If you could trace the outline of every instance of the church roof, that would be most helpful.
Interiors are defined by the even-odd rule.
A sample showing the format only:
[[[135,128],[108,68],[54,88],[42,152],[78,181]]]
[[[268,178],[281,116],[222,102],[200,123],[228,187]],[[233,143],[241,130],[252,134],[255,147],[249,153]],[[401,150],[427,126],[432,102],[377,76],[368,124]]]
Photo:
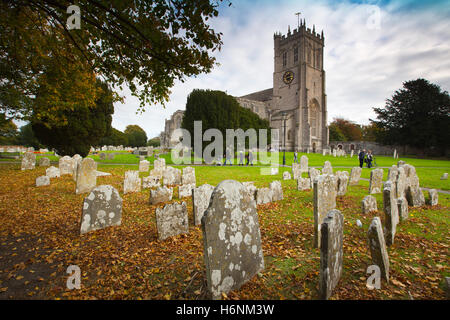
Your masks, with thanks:
[[[241,98],[258,101],[264,102],[272,99],[273,95],[273,88],[269,88],[264,90],[248,94],[240,97]]]

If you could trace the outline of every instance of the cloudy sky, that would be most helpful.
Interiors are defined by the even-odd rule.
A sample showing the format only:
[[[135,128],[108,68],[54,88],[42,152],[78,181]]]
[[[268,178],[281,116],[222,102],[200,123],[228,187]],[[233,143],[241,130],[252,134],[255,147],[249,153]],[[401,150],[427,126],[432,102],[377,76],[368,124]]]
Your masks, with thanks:
[[[374,115],[372,108],[383,106],[385,99],[391,97],[394,91],[401,87],[403,81],[416,79],[422,77],[440,85],[445,90],[450,91],[450,1],[346,1],[324,0],[231,0],[233,6],[222,5],[218,16],[211,25],[215,30],[223,33],[223,46],[221,51],[215,54],[220,64],[211,73],[188,79],[183,83],[176,83],[166,107],[158,105],[147,106],[145,113],[135,114],[139,102],[127,92],[122,92],[126,97],[125,104],[116,104],[112,126],[123,131],[128,124],[137,124],[145,130],[149,138],[157,136],[164,128],[164,120],[177,110],[184,110],[187,96],[195,88],[222,90],[236,97],[272,87],[273,59],[273,33],[279,31],[286,35],[289,24],[292,30],[297,27],[296,12],[301,12],[301,18],[305,18],[309,28],[315,25],[316,31],[324,30],[325,40],[324,66],[326,73],[326,91],[328,98],[328,123],[335,117],[343,117],[366,125]]]

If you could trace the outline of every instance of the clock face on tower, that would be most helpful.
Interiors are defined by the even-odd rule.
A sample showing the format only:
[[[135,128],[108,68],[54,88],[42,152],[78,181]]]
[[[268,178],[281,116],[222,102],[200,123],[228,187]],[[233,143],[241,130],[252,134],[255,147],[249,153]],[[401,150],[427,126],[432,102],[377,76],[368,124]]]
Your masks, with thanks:
[[[283,81],[285,84],[289,84],[293,81],[294,77],[294,73],[291,71],[286,71],[283,76]]]

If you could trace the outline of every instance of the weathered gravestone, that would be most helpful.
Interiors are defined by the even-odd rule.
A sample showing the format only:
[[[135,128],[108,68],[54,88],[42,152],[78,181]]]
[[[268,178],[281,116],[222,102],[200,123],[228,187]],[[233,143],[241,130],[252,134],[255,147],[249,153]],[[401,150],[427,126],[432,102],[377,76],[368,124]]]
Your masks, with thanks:
[[[398,170],[397,177],[395,181],[396,195],[397,198],[402,198],[406,197],[406,193],[407,179],[404,167],[399,167]]]
[[[84,159],[78,154],[77,154],[72,157],[73,168],[72,177],[75,182],[77,181],[78,171],[81,165],[81,161]]]
[[[142,188],[145,189],[159,187],[161,184],[161,180],[159,177],[149,175],[151,176],[143,177],[142,182]]]
[[[297,190],[302,191],[311,189],[311,180],[308,178],[300,178],[298,179],[297,180]]]
[[[323,176],[324,175],[329,174],[327,175],[332,175],[333,173],[333,169],[331,163],[329,161],[325,161],[324,164],[322,171]]]
[[[207,184],[201,186],[192,190],[192,201],[193,205],[194,225],[201,225],[201,220],[205,212],[209,205],[211,196],[214,189],[214,186]],[[253,197],[252,199],[254,199],[254,195]]]
[[[438,205],[438,193],[436,189],[429,189],[428,191],[428,195],[427,204],[433,206]]]
[[[397,203],[399,219],[401,221],[407,220],[409,216],[408,207],[408,203],[405,197],[401,198],[398,198],[396,199]]]
[[[178,187],[179,197],[180,198],[187,197],[191,197],[192,195],[192,191],[195,187],[195,184],[183,184]]]
[[[148,172],[149,170],[150,162],[146,160],[144,160],[139,162],[139,172]]]
[[[103,153],[103,152],[99,154],[100,161],[101,160],[106,160],[106,153]]]
[[[26,152],[23,156],[21,164],[21,170],[31,170],[35,168],[36,159],[36,155],[32,152]]]
[[[84,158],[78,166],[76,181],[76,194],[91,192],[92,189],[95,188],[97,180],[97,163],[91,158]]]
[[[186,203],[182,202],[183,203],[178,203],[168,204],[163,207],[165,208],[156,208],[156,220],[158,235],[159,240],[164,240],[170,237],[185,233],[189,233],[188,218]]]
[[[256,200],[257,190],[256,185],[255,187],[254,182],[242,182],[242,183],[247,190],[247,191],[252,199]]]
[[[59,159],[59,165],[60,175],[65,175],[69,174],[72,175],[74,171],[74,165],[75,165],[74,161],[71,157],[67,156],[65,156]]]
[[[107,155],[107,159],[110,160],[114,160],[115,156],[115,154],[113,153],[108,153]]]
[[[447,180],[448,178],[448,173],[445,173],[441,176],[440,180]]]
[[[43,158],[40,158],[38,162],[39,166],[48,166],[46,167],[50,166],[50,159],[46,157],[41,157]]]
[[[182,174],[181,183],[184,185],[188,185],[193,184],[195,187],[196,183],[195,168],[191,167],[184,167],[183,170]]]
[[[404,167],[407,178],[406,197],[407,201],[410,206],[419,207],[425,205],[425,199],[422,191],[420,187],[419,178],[416,173],[415,167],[411,165],[405,165]]]
[[[101,185],[94,188],[84,200],[81,222],[81,234],[88,233],[86,232],[102,229],[111,226],[117,226],[121,224],[122,210],[122,199],[116,189],[110,185]]]
[[[159,187],[155,189],[150,190],[150,196],[149,201],[152,205],[164,202],[171,201],[172,199],[173,194],[173,190],[172,188],[168,188],[164,186],[165,187]]]
[[[151,170],[150,175],[157,176],[161,177],[162,179],[163,173],[166,167],[165,160],[164,158],[159,158],[161,159],[156,159],[153,164],[154,164],[154,169]]]
[[[387,251],[381,222],[379,217],[375,217],[372,221],[369,227],[368,234],[368,239],[371,256],[372,260],[372,264],[377,265],[380,269],[382,278],[386,280],[389,284],[389,259]]]
[[[348,183],[349,179],[349,175],[347,171],[338,171],[336,172],[337,182],[337,194],[338,196],[342,196],[346,194],[347,190]]]
[[[141,190],[141,186],[142,182],[140,177],[139,176],[139,171],[134,170],[130,170],[125,172],[124,187],[124,194],[135,192],[140,192]]]
[[[396,182],[398,174],[399,174],[399,169],[396,165],[392,165],[390,169],[389,167],[388,173],[387,180],[389,180],[393,182]]]
[[[284,171],[283,174],[283,180],[289,180],[291,179],[291,175],[288,171]]]
[[[333,175],[323,174],[316,178],[314,182],[313,188],[314,198],[314,247],[320,248],[320,243],[321,239],[320,232],[321,225],[326,216],[328,212],[336,208],[336,199],[337,193],[336,189],[337,181],[337,177]]]
[[[363,214],[366,214],[373,211],[377,211],[377,201],[375,197],[368,195],[364,197],[361,203],[362,211]]]
[[[256,192],[256,204],[264,204],[272,202],[272,190],[269,188],[258,188]]]
[[[202,223],[204,247],[204,256],[206,268],[207,284],[208,291],[213,299],[220,299],[222,293],[227,293],[232,290],[237,290],[259,272],[264,269],[264,260],[261,243],[261,238],[258,217],[255,200],[251,198],[243,185],[237,181],[224,180],[214,189],[209,206],[202,219]]]
[[[389,246],[393,244],[395,236],[397,224],[399,223],[398,207],[397,200],[395,197],[395,189],[391,181],[386,181],[383,191],[383,202],[385,217],[385,228],[386,244]]]
[[[270,174],[273,175],[278,175],[279,171],[278,167],[271,167],[270,170]]]
[[[50,178],[55,178],[60,177],[60,170],[57,168],[53,166],[52,166],[46,169],[46,175]]]
[[[397,166],[400,167],[405,165],[407,163],[404,161],[400,160],[399,162],[398,160]]]
[[[322,174],[321,173],[320,170],[313,168],[309,168],[308,175],[308,176],[310,179],[311,186],[312,188],[315,178],[317,177]]]
[[[301,177],[302,175],[302,173],[300,169],[300,164],[296,163],[292,163],[292,176],[294,180],[295,180]]]
[[[308,172],[308,157],[304,155],[302,155],[300,159],[300,170],[303,174],[303,172]]]
[[[361,175],[362,172],[362,168],[358,167],[353,167],[351,170],[349,182],[350,187],[351,186],[358,185]]]
[[[270,189],[272,193],[272,201],[278,201],[283,200],[283,193],[282,186],[280,181],[272,181],[269,186]]]
[[[170,166],[168,166],[163,172],[163,185],[169,186],[182,184],[181,183],[181,170],[175,168]]]
[[[320,255],[319,294],[321,299],[329,299],[340,278],[342,273],[343,257],[343,234],[344,220],[343,216],[339,210],[334,209],[334,210],[329,211],[321,224],[320,229],[321,238]]]
[[[371,171],[369,185],[369,194],[373,194],[380,193],[382,192],[383,180],[383,169],[375,169]]]
[[[45,175],[46,176],[40,176],[37,178],[36,179],[36,185],[37,187],[41,186],[45,186],[50,185],[50,179],[49,177]]]

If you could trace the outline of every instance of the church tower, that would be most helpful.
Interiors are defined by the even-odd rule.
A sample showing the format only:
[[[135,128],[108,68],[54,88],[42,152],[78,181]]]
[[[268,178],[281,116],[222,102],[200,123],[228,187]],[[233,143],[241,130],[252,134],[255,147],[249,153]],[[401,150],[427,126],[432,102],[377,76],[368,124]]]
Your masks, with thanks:
[[[292,33],[289,27],[287,35],[274,34],[274,58],[273,91],[272,103],[269,116],[271,127],[279,129],[281,148],[285,145],[287,151],[312,152],[319,152],[328,146],[327,112],[325,86],[325,72],[323,68],[324,46],[324,39],[323,32],[319,34],[313,29],[307,28],[304,19]]]

